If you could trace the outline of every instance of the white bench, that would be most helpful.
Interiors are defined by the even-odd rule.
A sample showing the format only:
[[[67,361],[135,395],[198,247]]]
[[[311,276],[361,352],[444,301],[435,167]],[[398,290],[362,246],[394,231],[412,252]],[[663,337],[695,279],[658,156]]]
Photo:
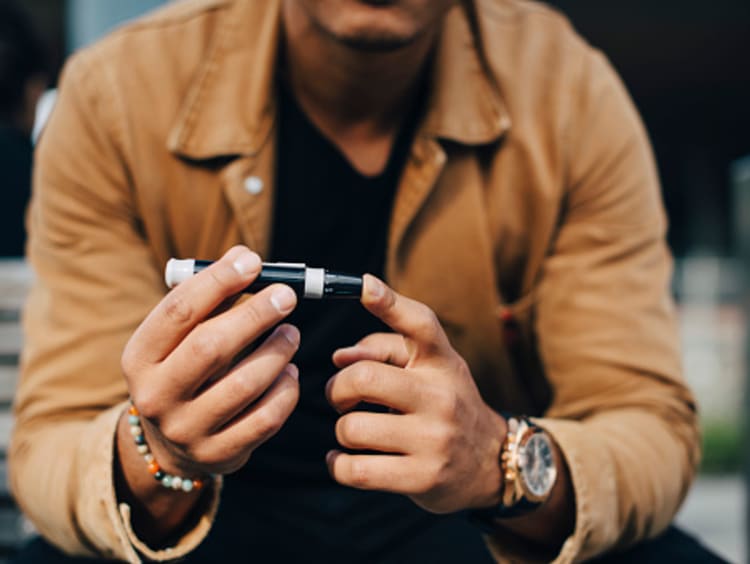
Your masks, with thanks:
[[[12,416],[11,409],[18,376],[18,361],[23,339],[20,323],[20,313],[32,280],[32,273],[25,261],[18,259],[0,259],[0,563],[6,562],[24,541],[33,534],[33,530],[17,508],[10,494],[7,478],[7,460],[6,456],[12,427]]]

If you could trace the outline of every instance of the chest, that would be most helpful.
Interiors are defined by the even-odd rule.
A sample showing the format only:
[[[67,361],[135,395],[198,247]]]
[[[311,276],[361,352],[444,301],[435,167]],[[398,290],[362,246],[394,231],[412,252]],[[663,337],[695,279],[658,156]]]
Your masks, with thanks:
[[[535,254],[544,255],[544,229],[535,223],[534,199],[519,194],[519,186],[511,184],[515,175],[501,174],[469,151],[449,156],[436,141],[418,138],[407,153],[387,215],[376,215],[385,238],[383,270],[387,282],[400,292],[429,305],[438,315],[454,347],[465,357],[487,400],[499,407],[511,403],[531,406],[538,402],[530,392],[524,367],[515,366],[507,343],[501,312],[528,297],[534,276],[530,264]],[[162,200],[145,205],[143,209],[162,209],[160,217],[145,218],[147,232],[161,263],[171,256],[215,258],[233,244],[244,243],[267,258],[272,256],[271,242],[282,227],[277,189],[280,176],[279,155],[275,143],[269,142],[258,154],[234,158],[210,167],[179,163],[172,167],[169,193],[153,191]],[[312,191],[300,202],[291,202],[299,211],[319,220],[320,228],[338,230],[334,239],[346,240],[347,228],[324,221],[326,212]],[[306,180],[305,171],[285,163],[298,182]],[[524,318],[524,333],[531,333],[532,318]],[[311,262],[311,256],[287,259]]]

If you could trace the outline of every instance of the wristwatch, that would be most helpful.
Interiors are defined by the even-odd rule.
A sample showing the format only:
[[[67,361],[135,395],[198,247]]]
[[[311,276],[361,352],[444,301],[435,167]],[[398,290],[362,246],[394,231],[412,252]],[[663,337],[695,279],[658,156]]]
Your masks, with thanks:
[[[493,520],[519,516],[530,512],[544,503],[551,493],[558,474],[553,451],[552,441],[548,434],[525,418],[507,417],[508,430],[500,452],[500,463],[502,475],[501,492],[501,503],[491,508],[476,510],[471,513],[471,519],[484,528],[490,530],[494,527]]]

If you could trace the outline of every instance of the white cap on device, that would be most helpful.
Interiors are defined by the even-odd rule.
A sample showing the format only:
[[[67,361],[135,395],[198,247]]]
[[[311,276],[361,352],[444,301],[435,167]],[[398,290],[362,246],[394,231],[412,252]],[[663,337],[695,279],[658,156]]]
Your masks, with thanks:
[[[171,258],[167,263],[165,270],[165,280],[167,287],[172,288],[180,283],[185,281],[194,275],[195,259],[181,259]]]

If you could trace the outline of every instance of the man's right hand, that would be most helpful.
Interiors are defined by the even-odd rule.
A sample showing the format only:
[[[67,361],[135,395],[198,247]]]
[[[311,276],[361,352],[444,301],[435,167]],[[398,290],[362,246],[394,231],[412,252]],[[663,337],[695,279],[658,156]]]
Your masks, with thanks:
[[[122,367],[132,399],[140,414],[146,440],[156,460],[165,472],[195,479],[211,473],[230,473],[244,465],[254,450],[278,431],[294,409],[299,397],[298,370],[290,361],[299,346],[299,331],[289,323],[281,325],[246,357],[238,359],[238,355],[267,331],[283,320],[296,307],[297,299],[290,287],[278,284],[268,287],[233,307],[226,307],[236,295],[256,278],[261,268],[260,258],[245,247],[234,247],[215,263],[173,289],[151,312],[131,337],[122,356]],[[141,521],[155,521],[169,513],[172,523],[165,533],[181,522],[175,513],[185,516],[197,497],[179,492],[171,492],[158,485],[148,471],[129,434],[124,413],[118,433],[118,453],[126,499],[140,503],[145,514]]]

